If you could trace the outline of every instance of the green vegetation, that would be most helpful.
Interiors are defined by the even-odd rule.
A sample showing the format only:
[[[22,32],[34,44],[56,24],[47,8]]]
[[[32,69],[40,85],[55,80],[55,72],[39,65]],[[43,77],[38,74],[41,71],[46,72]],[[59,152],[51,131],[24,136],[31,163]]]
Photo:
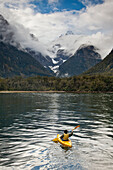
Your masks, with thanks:
[[[2,90],[27,91],[58,91],[77,92],[112,92],[113,90],[113,76],[105,75],[83,75],[81,76],[75,76],[67,78],[46,77],[40,76],[25,78],[20,77],[6,78],[0,78],[0,89],[2,92]]]
[[[51,73],[46,69],[37,61],[29,54],[23,51],[18,50],[17,48],[8,44],[7,44],[0,42],[0,76],[2,77],[6,77],[23,76],[28,76],[26,77],[31,76],[29,77],[38,75],[44,76],[51,76]]]
[[[113,50],[108,54],[110,55],[108,55],[100,62],[93,67],[88,70],[82,74],[90,75],[103,74],[104,75],[105,74],[109,75],[107,74],[112,75],[113,75]]]

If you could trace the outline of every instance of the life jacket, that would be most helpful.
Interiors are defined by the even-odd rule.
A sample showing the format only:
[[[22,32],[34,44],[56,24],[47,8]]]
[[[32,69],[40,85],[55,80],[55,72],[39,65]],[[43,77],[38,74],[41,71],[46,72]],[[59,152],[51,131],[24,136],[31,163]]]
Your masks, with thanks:
[[[64,134],[63,140],[65,140],[65,141],[69,140],[68,137],[69,139],[69,134],[65,134],[64,132],[63,136]]]

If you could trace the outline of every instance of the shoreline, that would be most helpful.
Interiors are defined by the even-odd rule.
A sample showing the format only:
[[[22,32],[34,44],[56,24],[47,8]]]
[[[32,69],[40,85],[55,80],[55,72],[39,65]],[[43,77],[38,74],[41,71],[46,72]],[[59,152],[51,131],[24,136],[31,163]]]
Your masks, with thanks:
[[[92,93],[95,94],[100,93],[98,94],[103,93],[111,93],[112,95],[113,91],[104,92],[102,91],[97,91],[99,92],[95,91],[51,91],[53,90],[49,91],[19,91],[17,90],[13,91],[15,90],[10,91],[6,90],[4,91],[0,91],[0,94],[15,93],[70,93],[83,94],[88,94]]]
[[[16,91],[12,90],[14,91],[0,91],[0,93],[65,93],[65,91]]]

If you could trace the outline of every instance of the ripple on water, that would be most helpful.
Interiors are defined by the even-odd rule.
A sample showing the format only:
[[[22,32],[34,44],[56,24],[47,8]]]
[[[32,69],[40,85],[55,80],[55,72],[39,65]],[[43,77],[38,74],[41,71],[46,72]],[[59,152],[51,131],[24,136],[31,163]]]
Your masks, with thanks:
[[[113,94],[72,94],[37,94],[16,94],[15,95],[9,94],[2,95],[2,100],[0,97],[0,108],[2,111],[0,112],[2,119],[0,119],[0,168],[5,169],[14,169],[18,170],[23,169],[29,170],[30,169],[34,170],[39,169],[78,169],[82,170],[85,169],[92,170],[98,169],[100,170],[113,169],[113,150],[112,152],[113,144],[113,115],[111,111],[113,108],[112,104],[113,98]],[[70,148],[62,148],[60,144],[52,142],[52,140],[56,135],[57,133],[62,134],[64,129],[72,130],[76,125],[80,124],[80,128],[77,128],[74,132],[74,134],[71,138],[73,147],[69,149]]]

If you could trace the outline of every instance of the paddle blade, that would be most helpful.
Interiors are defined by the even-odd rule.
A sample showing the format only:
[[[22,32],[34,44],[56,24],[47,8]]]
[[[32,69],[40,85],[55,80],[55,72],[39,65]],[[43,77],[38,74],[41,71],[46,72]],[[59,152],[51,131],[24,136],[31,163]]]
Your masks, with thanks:
[[[55,137],[52,141],[56,142],[57,144],[58,140],[57,137],[56,139]]]
[[[79,127],[81,126],[79,125],[78,125],[72,130],[74,130]]]

